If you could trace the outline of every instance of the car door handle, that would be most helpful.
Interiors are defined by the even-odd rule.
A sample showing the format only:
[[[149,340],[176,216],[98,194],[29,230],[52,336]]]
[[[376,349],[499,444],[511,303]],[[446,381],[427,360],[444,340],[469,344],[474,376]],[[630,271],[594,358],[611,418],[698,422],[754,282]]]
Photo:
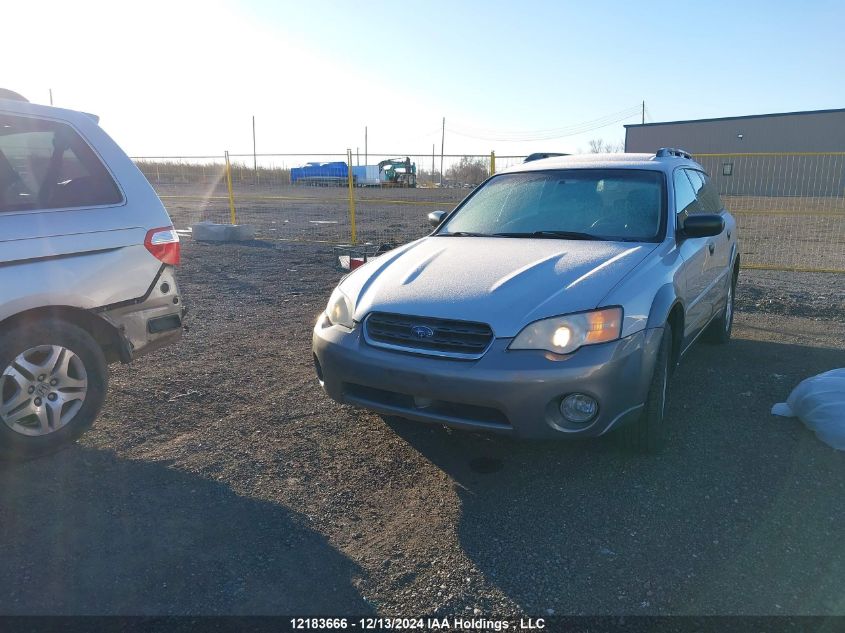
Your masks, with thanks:
[[[712,256],[715,250],[715,246],[712,242],[708,244],[708,248],[709,252]]]

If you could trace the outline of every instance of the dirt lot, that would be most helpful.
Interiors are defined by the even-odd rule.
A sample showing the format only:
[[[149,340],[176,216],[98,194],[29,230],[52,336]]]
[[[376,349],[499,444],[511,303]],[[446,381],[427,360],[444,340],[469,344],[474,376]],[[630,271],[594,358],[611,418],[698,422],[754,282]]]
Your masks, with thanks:
[[[618,451],[613,442],[531,443],[394,421],[336,405],[324,397],[313,376],[309,332],[339,275],[330,268],[325,248],[275,242],[233,247],[185,243],[180,282],[191,313],[190,330],[178,346],[113,369],[110,394],[100,421],[78,445],[45,459],[0,467],[0,613],[170,614],[375,613],[386,615],[622,614],[843,614],[845,456],[823,445],[797,421],[772,417],[768,411],[802,378],[845,364],[845,282],[841,276],[743,273],[734,342],[724,348],[698,345],[678,370],[668,413],[676,426],[669,451],[659,457],[634,457]]]
[[[255,225],[261,237],[268,239],[299,240],[322,240],[336,243],[348,240],[350,236],[348,190],[342,187],[274,186],[253,187],[242,185],[235,190],[236,217],[238,222]],[[425,218],[429,212],[437,209],[450,210],[470,192],[465,189],[401,189],[357,188],[356,192],[356,214],[358,237],[363,241],[402,243],[425,235],[432,229]],[[207,188],[191,185],[160,185],[156,188],[166,205],[177,228],[186,229],[196,222],[203,220],[228,223],[230,217],[227,190],[218,186]]]

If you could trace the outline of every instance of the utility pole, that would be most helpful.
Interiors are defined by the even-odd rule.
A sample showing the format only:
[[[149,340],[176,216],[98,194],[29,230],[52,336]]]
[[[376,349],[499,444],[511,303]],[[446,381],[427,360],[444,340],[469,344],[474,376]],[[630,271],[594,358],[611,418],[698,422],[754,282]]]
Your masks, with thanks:
[[[365,165],[368,164],[368,130],[366,125],[365,128]]]
[[[53,97],[52,90],[53,89],[49,88],[49,96],[50,104],[52,107],[53,103]]]
[[[255,117],[253,114],[252,119],[252,130],[253,144],[254,166],[254,171],[257,176],[257,163],[256,144],[255,121]]]
[[[444,155],[445,133],[445,115],[442,120],[441,150],[440,173],[440,184],[442,187],[443,181],[443,163]]]
[[[433,143],[432,146],[432,158],[431,179],[432,184],[434,180],[435,166],[435,143]]]
[[[643,99],[642,106],[642,124],[646,123],[645,122],[645,102]]]
[[[360,148],[356,147],[356,165],[359,166],[360,166],[360,156],[359,149]]]

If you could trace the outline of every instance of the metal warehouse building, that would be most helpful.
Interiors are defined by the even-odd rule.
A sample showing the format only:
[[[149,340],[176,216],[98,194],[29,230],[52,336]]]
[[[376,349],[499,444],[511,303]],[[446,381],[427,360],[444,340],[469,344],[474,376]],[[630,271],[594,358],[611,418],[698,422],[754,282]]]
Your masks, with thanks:
[[[845,186],[845,109],[823,110],[626,125],[625,151],[630,152],[653,152],[660,147],[678,147],[693,153],[716,181],[723,194],[770,196],[842,196]]]

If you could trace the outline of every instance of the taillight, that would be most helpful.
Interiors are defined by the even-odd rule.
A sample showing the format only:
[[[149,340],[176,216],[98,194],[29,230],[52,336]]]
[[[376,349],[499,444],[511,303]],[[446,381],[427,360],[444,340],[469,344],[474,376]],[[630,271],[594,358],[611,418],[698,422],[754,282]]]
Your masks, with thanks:
[[[173,226],[156,228],[148,231],[144,241],[144,245],[149,252],[164,264],[177,265],[180,263],[180,242],[179,237]]]

